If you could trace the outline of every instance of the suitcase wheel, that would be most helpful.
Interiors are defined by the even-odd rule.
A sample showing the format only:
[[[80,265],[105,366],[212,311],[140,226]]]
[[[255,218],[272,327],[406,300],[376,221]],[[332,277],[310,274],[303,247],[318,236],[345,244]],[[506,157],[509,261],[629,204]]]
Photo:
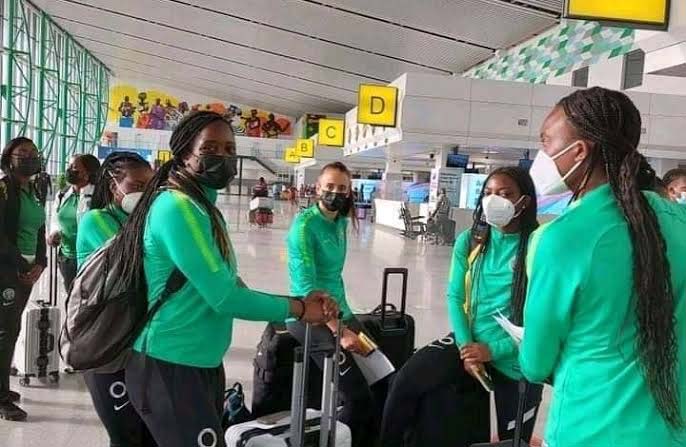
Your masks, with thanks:
[[[53,372],[48,375],[48,380],[50,384],[58,384],[60,380],[60,377],[58,372]]]
[[[31,386],[30,385],[30,378],[28,377],[23,377],[19,379],[19,382],[20,386],[25,387]]]

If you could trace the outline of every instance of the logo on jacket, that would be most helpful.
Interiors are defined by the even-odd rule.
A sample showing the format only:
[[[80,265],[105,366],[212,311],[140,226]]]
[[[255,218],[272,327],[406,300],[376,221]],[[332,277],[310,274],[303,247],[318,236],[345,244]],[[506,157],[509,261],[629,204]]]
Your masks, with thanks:
[[[12,288],[8,288],[3,290],[2,295],[3,306],[9,306],[13,304],[15,299],[15,290]]]
[[[198,447],[216,447],[218,442],[218,438],[216,432],[211,428],[204,428],[199,434],[197,438],[197,443]]]

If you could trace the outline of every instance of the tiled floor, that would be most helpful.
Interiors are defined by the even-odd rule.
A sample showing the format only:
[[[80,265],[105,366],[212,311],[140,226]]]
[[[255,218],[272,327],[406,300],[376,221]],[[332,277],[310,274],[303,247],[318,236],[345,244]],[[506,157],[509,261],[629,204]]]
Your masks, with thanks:
[[[448,274],[451,249],[447,247],[428,246],[401,238],[396,231],[383,229],[363,222],[358,233],[349,236],[349,250],[344,274],[349,300],[354,309],[361,311],[369,310],[376,306],[380,298],[382,270],[387,266],[403,266],[409,268],[408,310],[416,319],[417,335],[416,344],[420,346],[450,331],[444,301],[444,289]],[[23,394],[22,406],[29,414],[29,421],[22,423],[0,422],[0,447],[103,447],[107,445],[107,438],[92,408],[90,398],[79,375],[64,375],[58,387],[36,384],[29,388],[21,388],[13,378],[13,388]],[[277,206],[274,226],[269,229],[250,228],[246,222],[246,200],[240,203],[234,198],[222,197],[220,203],[230,224],[232,241],[237,251],[241,274],[246,283],[255,288],[282,293],[287,292],[288,284],[284,238],[295,209],[287,204]],[[235,324],[232,347],[225,359],[227,382],[240,381],[245,385],[249,397],[251,392],[252,360],[264,324],[239,321]],[[388,295],[393,298],[399,295],[398,284],[393,284]],[[539,433],[545,412],[544,408],[539,418]],[[46,287],[44,283],[35,293],[38,297]]]

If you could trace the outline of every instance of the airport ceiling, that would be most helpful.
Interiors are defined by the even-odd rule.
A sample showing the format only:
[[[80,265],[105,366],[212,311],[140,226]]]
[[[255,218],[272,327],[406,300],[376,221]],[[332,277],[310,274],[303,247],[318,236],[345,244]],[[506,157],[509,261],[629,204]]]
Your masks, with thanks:
[[[359,83],[387,83],[406,72],[457,74],[491,56],[497,49],[506,48],[543,31],[558,23],[564,0],[180,0],[33,0],[114,72],[116,77],[167,86],[222,100],[233,101],[295,116],[305,113],[344,113],[356,104]]]

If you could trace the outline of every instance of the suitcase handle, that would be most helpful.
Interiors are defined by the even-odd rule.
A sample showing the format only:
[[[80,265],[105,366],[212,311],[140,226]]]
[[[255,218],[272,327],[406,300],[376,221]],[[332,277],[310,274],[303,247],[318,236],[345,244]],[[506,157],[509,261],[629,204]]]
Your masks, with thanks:
[[[401,318],[405,316],[406,312],[407,290],[408,272],[408,268],[385,268],[383,274],[381,310],[381,329],[385,328],[386,312],[387,307],[388,279],[390,275],[398,274],[402,275],[401,311],[400,309]]]

